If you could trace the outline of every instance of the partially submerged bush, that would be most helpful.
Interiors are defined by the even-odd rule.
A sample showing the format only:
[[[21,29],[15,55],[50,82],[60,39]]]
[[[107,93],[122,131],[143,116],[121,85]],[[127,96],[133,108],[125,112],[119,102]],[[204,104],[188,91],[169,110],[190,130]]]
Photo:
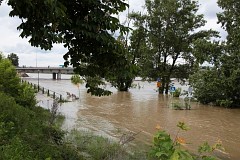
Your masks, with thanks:
[[[78,151],[79,151],[81,156],[82,156],[86,159],[90,159],[101,160],[101,159],[108,160],[113,160],[111,159],[118,160],[134,160],[134,159],[138,160],[142,159],[146,159],[146,154],[144,153],[140,153],[134,154],[134,152],[131,153],[126,150],[126,148],[119,143],[110,140],[110,139],[99,136],[94,135],[93,133],[81,131],[73,130],[67,135],[66,139],[67,143],[73,144],[74,147],[75,145]]]
[[[177,88],[175,91],[174,93],[173,91],[173,97],[179,97],[181,94],[181,88]]]

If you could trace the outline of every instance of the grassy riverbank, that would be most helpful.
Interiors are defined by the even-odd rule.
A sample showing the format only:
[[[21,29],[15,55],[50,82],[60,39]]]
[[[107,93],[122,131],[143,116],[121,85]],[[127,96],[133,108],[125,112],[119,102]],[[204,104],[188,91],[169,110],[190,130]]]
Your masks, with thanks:
[[[44,159],[49,160],[53,159],[62,160],[101,159],[140,159],[145,157],[143,155],[139,156],[130,152],[124,147],[119,144],[102,137],[96,136],[87,132],[81,132],[74,130],[68,133],[60,129],[60,125],[63,120],[62,116],[57,115],[54,109],[54,104],[51,110],[46,110],[40,107],[27,108],[20,105],[15,102],[14,98],[0,92],[0,110],[1,108],[0,117],[1,122],[0,125],[0,136],[1,140],[0,159],[5,160],[12,159],[21,160]]]
[[[81,132],[73,131],[68,133],[60,128],[64,119],[63,116],[59,115],[57,111],[58,109],[58,103],[54,102],[52,106],[48,110],[38,106],[37,103],[34,89],[26,83],[21,83],[16,71],[9,60],[5,59],[1,59],[0,62],[0,160],[69,160],[98,159],[136,159],[132,152],[127,152],[127,149],[117,143],[113,142],[101,137],[95,136]]]

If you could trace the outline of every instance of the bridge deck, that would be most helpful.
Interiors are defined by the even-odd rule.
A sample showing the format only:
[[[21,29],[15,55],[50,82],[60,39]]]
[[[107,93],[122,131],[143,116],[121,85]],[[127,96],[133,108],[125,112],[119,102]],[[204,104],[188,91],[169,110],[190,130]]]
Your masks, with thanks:
[[[18,67],[15,69],[19,72],[26,73],[47,73],[51,74],[54,73],[69,74],[73,74],[74,72],[74,68],[69,67],[65,68],[59,67]]]

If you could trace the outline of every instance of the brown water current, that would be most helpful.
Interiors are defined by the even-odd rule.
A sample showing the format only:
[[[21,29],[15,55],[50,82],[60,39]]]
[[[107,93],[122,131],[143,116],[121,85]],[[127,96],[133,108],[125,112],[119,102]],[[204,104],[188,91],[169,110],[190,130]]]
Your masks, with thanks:
[[[114,92],[111,96],[101,97],[92,96],[86,93],[84,86],[81,86],[80,91],[80,99],[76,100],[68,99],[73,102],[63,103],[59,110],[67,117],[63,128],[70,129],[74,128],[93,131],[98,134],[118,140],[124,132],[125,133],[132,132],[137,133],[136,138],[132,143],[138,146],[142,146],[138,144],[145,144],[150,145],[152,141],[153,136],[156,131],[156,125],[160,125],[162,129],[166,130],[170,135],[174,138],[178,130],[176,126],[179,121],[183,121],[190,127],[190,131],[183,131],[178,135],[185,139],[187,144],[183,146],[191,152],[196,153],[197,147],[207,141],[212,144],[219,140],[221,141],[225,150],[224,152],[217,151],[215,154],[221,159],[225,159],[240,160],[240,109],[228,109],[204,105],[202,105],[196,102],[191,102],[192,110],[175,110],[171,108],[171,104],[177,102],[182,103],[182,98],[172,98],[167,95],[159,95],[156,91],[156,82],[150,83],[137,81],[134,83],[138,86],[132,89],[128,92],[118,92],[116,89],[105,86]],[[66,98],[66,91],[78,95],[78,91],[77,87],[71,84],[70,80],[63,80],[55,81],[45,78],[46,79],[40,78],[40,85],[62,94]],[[38,94],[39,105],[48,108],[51,106],[52,100],[45,95]],[[37,83],[37,79],[31,79],[37,76],[32,73],[32,78],[27,79],[33,83]],[[186,90],[188,86],[182,86],[175,84],[176,86]]]

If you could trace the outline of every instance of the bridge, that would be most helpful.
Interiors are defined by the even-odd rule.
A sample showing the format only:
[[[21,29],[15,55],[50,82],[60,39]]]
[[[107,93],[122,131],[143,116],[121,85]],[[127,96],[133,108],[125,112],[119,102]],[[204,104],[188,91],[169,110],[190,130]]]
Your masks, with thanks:
[[[16,69],[18,73],[43,73],[52,74],[52,78],[55,79],[56,79],[60,80],[61,78],[61,74],[73,74],[74,72],[74,68],[68,67],[67,68],[61,67],[17,67]]]

